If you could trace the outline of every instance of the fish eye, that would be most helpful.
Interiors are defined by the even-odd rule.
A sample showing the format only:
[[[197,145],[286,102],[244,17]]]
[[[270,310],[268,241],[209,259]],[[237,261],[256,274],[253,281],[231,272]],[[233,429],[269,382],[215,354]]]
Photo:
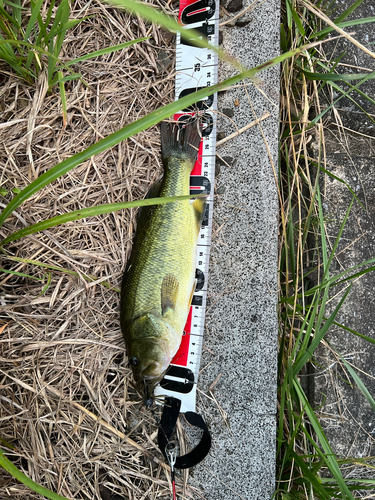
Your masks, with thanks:
[[[139,359],[133,356],[129,358],[129,364],[134,367],[138,366],[139,364]]]

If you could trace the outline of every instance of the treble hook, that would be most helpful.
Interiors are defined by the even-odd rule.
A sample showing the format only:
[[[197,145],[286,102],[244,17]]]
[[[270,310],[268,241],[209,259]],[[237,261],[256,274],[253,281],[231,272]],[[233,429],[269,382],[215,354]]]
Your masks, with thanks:
[[[173,442],[168,442],[165,448],[165,453],[167,457],[167,459],[171,468],[171,478],[172,484],[173,500],[176,500],[175,476],[175,465],[177,457],[177,447],[175,443]]]

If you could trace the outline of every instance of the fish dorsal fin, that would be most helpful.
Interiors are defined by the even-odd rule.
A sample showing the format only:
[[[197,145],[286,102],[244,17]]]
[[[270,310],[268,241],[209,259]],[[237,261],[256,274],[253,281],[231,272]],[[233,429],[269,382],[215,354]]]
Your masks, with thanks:
[[[174,310],[176,305],[178,293],[179,286],[179,282],[177,280],[172,274],[169,274],[164,277],[161,287],[161,303],[162,313],[163,317],[169,310]]]

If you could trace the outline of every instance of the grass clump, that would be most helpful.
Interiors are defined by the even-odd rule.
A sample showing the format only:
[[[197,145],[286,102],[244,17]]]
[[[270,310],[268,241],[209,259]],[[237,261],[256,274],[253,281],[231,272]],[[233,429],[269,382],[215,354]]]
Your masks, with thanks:
[[[36,83],[39,77],[45,72],[46,86],[43,92],[50,91],[54,85],[59,85],[64,117],[64,122],[66,126],[66,103],[65,82],[83,77],[80,73],[75,73],[70,67],[83,61],[124,49],[135,43],[145,40],[144,37],[120,44],[104,48],[71,60],[64,63],[59,59],[63,44],[70,30],[87,18],[70,19],[71,9],[71,0],[62,0],[57,4],[52,0],[48,2],[41,0],[31,1],[27,7],[21,5],[19,0],[12,1],[2,0],[0,4],[0,60],[13,70],[22,80],[31,85]]]
[[[347,73],[339,66],[342,56],[327,58],[322,47],[314,47],[295,58],[284,62],[282,72],[282,85],[280,171],[281,223],[280,256],[280,295],[279,318],[280,323],[279,366],[279,414],[277,448],[278,461],[276,498],[284,499],[299,498],[347,498],[373,494],[375,484],[372,479],[350,479],[346,474],[348,465],[360,467],[358,476],[371,469],[371,457],[365,458],[341,458],[336,455],[321,424],[320,408],[314,406],[315,398],[307,382],[313,376],[315,356],[323,342],[327,346],[326,334],[334,325],[344,328],[337,319],[356,279],[374,270],[374,258],[338,272],[333,264],[354,203],[363,208],[355,192],[346,181],[333,174],[327,166],[325,145],[329,116],[342,98],[347,97],[357,105],[355,94],[371,101],[359,88],[375,75],[372,71]],[[347,38],[339,28],[374,22],[374,18],[347,21],[347,17],[363,2],[357,1],[341,14],[332,21],[327,17],[322,6],[318,7],[306,2],[287,2],[284,7],[281,40],[283,50],[295,48],[313,40],[324,40],[334,29]],[[350,193],[351,201],[342,220],[338,222],[335,237],[328,238],[329,219],[324,208],[325,190],[325,179],[329,177],[345,186]],[[374,400],[356,373],[345,360],[337,355],[339,360],[370,405],[374,408]],[[336,95],[332,102],[327,101],[326,95]],[[358,104],[359,109],[368,117],[368,113]],[[365,337],[354,330],[350,332]]]
[[[22,6],[20,1],[13,2],[2,0],[0,7],[0,56],[0,60],[4,61],[15,71],[17,75],[30,84],[35,83],[43,66],[42,58],[47,55],[48,79],[48,85],[50,89],[59,79],[58,59],[67,31],[82,20],[69,20],[70,8],[70,0],[62,0],[57,7],[54,0],[48,3],[43,0],[31,1],[29,8]],[[70,75],[75,78],[80,75]]]

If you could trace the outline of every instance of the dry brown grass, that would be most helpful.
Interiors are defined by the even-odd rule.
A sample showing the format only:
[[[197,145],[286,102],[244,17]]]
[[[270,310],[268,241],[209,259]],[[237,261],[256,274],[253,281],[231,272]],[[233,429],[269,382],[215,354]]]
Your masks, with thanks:
[[[118,288],[131,245],[136,211],[122,212],[64,225],[21,240],[7,248],[9,255],[33,260],[75,271],[76,276],[47,269],[1,257],[1,267],[43,279],[39,281],[2,273],[0,280],[0,326],[6,325],[0,336],[0,437],[15,448],[9,456],[34,481],[71,498],[114,500],[121,498],[144,499],[170,496],[170,478],[167,466],[150,458],[155,457],[162,462],[156,443],[157,424],[152,414],[142,408],[140,399],[129,383],[131,378],[119,325],[119,296],[117,291],[86,280],[82,276],[94,275]],[[1,185],[8,190],[24,187],[33,179],[60,161],[82,150],[102,137],[173,99],[174,73],[174,41],[171,35],[99,3],[77,0],[72,7],[71,17],[89,17],[68,33],[61,57],[67,61],[98,49],[144,36],[151,36],[150,40],[113,54],[82,63],[75,70],[81,72],[86,83],[75,81],[66,83],[68,122],[64,129],[58,87],[47,95],[42,75],[36,87],[28,87],[2,69],[0,106],[1,116],[0,173]],[[81,165],[23,204],[0,230],[1,238],[29,224],[83,207],[142,198],[152,182],[160,175],[159,130],[155,127]],[[0,498],[33,499],[40,498],[0,469]],[[2,208],[10,199],[10,195],[0,200]],[[184,496],[191,497],[191,489]]]

